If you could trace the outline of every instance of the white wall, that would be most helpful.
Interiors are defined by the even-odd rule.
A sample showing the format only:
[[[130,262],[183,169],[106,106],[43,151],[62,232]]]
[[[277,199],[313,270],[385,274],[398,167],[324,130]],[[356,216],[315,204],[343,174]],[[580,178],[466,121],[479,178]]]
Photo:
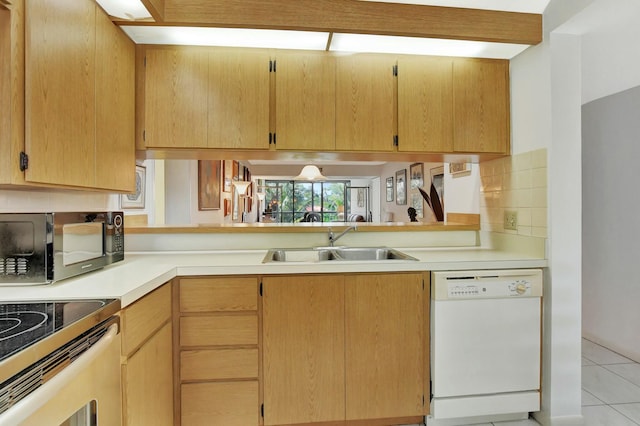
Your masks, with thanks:
[[[640,86],[594,101],[583,106],[583,313],[583,335],[624,355],[640,362],[640,342],[636,325],[640,323],[640,310],[638,306],[640,291],[634,268],[639,256],[638,241],[640,234],[640,223],[637,219],[640,203],[637,186],[640,179],[640,171],[633,163],[640,158],[640,145],[637,140],[640,133]]]
[[[446,188],[445,219],[448,212],[478,214],[480,213],[480,168],[479,164],[470,164],[470,171],[457,174],[448,173],[449,167],[449,163],[445,163],[444,168],[445,172],[444,177],[444,187]]]

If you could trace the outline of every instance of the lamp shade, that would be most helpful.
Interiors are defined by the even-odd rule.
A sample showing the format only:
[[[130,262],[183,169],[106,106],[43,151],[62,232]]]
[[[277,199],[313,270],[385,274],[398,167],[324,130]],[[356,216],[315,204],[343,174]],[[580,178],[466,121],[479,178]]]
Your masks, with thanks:
[[[250,181],[233,181],[232,183],[239,195],[240,196],[246,196],[246,192],[248,188],[251,183]]]
[[[316,181],[320,181],[328,179],[323,175],[318,167],[314,165],[305,165],[299,175],[294,178],[295,180]]]
[[[256,193],[257,198],[261,201],[263,201],[265,198],[265,193],[261,192],[257,192],[259,193]]]

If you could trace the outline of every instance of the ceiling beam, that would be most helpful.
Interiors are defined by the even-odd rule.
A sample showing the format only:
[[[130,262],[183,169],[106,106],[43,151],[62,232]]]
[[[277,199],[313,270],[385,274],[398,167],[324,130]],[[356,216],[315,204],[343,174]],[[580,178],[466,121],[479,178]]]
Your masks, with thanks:
[[[165,0],[141,0],[142,3],[146,8],[155,20],[157,22],[161,22],[164,20],[164,16]]]
[[[164,18],[158,25],[175,25],[300,30],[391,35],[497,42],[535,45],[542,41],[542,15],[536,14],[420,5],[349,0],[164,0]]]

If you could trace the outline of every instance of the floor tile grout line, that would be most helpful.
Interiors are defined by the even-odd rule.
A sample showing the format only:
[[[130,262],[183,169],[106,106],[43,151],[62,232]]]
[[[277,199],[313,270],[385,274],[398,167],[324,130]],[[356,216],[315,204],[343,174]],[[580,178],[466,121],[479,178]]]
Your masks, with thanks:
[[[609,369],[604,365],[601,367],[624,380],[634,386],[640,389],[640,385],[637,384],[631,381],[627,378],[616,372]],[[640,403],[640,401],[636,401],[635,403]]]
[[[611,408],[626,418],[634,424],[636,425],[640,425],[640,424],[635,421],[629,417],[625,414],[615,408],[615,405],[609,405]],[[622,404],[615,404],[618,405],[624,405]]]
[[[599,346],[605,350],[629,360],[629,362],[613,363],[599,363],[587,357],[581,353],[582,357],[587,360],[594,363],[594,365],[582,365],[581,368],[588,367],[598,366],[637,387],[640,387],[623,376],[614,371],[613,371],[605,366],[610,365],[640,364],[635,361],[615,352],[608,348],[597,343],[591,341],[583,337],[583,340],[590,342],[594,345]],[[604,405],[597,405],[583,406],[580,408],[591,407],[599,407],[606,406],[618,413],[635,425],[640,426],[640,424],[617,409],[616,406],[631,404],[639,404],[640,402],[613,403],[613,404],[602,401]],[[594,395],[583,387],[581,386],[582,391],[587,393],[599,401],[601,401],[601,399]]]
[[[581,338],[595,345],[621,357],[627,359],[631,362],[635,363],[636,362],[632,360],[627,357],[612,350],[602,345],[592,341],[583,337]]]

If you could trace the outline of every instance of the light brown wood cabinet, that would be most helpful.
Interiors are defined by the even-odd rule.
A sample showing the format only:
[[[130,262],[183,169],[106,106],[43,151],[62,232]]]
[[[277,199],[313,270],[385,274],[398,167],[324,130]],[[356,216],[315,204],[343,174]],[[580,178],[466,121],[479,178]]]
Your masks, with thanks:
[[[208,52],[206,48],[193,47],[146,49],[144,64],[145,77],[144,82],[144,126],[142,134],[147,147],[204,148],[208,146],[207,134],[208,128]]]
[[[510,149],[508,60],[461,59],[446,57],[376,54],[336,55],[331,53],[252,49],[145,46],[141,50],[147,63],[141,67],[138,86],[142,120],[138,127],[145,140],[138,143],[139,148],[214,148],[233,151],[248,149],[290,151],[372,153],[377,152],[431,154],[508,154]],[[397,63],[397,77],[392,69]]]
[[[140,85],[144,84],[144,89],[138,93],[144,100],[144,118],[139,124],[139,137],[143,138],[143,145],[152,148],[211,148],[234,149],[269,149],[269,99],[270,93],[269,54],[260,50],[199,47],[143,46],[141,52],[144,78],[138,80]]]
[[[336,147],[335,142],[336,96],[335,73],[335,58],[322,52],[316,53],[292,53],[280,51],[275,54],[275,119],[276,149],[287,150],[333,151]]]
[[[134,118],[134,45],[92,0],[35,0],[12,4],[9,10],[2,9],[0,19],[1,33],[0,54],[5,80],[0,86],[0,107],[4,113],[0,130],[0,155],[11,160],[3,160],[0,184],[65,187],[132,191],[135,185]],[[28,165],[20,161],[20,151],[28,155]]]
[[[396,83],[394,75],[395,57],[391,55],[360,54],[337,57],[336,86],[336,151],[382,151],[390,152],[394,150],[394,142],[396,117],[395,90]]]
[[[428,275],[420,273],[398,274],[363,274],[300,276],[270,276],[263,279],[263,305],[264,425],[273,425],[339,421],[355,424],[373,420],[378,425],[419,423],[428,410],[429,359],[428,354]]]
[[[398,59],[398,150],[405,152],[453,152],[453,70],[452,58],[441,57],[403,56]]]
[[[268,137],[270,122],[269,105],[270,95],[269,54],[262,50],[224,49],[209,50],[208,133],[208,148],[245,149],[269,149]]]
[[[171,316],[172,300],[171,283],[167,283],[121,311],[122,341],[122,375],[123,425],[148,426],[164,425],[169,426],[174,425],[173,384],[173,337]]]
[[[264,425],[277,425],[335,421],[344,420],[345,404],[344,275],[318,275],[314,276],[269,276],[263,278],[263,303]]]
[[[456,58],[453,62],[453,118],[454,152],[501,153],[509,154],[510,150],[510,105],[509,60],[471,59]]]
[[[258,425],[260,420],[259,383],[260,378],[258,277],[192,277],[179,279],[176,294],[175,310],[178,314],[175,321],[178,331],[179,345],[176,349],[179,359],[176,375],[179,385],[176,389],[176,399],[179,405],[175,421],[175,425],[239,426]]]

